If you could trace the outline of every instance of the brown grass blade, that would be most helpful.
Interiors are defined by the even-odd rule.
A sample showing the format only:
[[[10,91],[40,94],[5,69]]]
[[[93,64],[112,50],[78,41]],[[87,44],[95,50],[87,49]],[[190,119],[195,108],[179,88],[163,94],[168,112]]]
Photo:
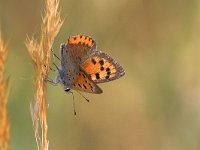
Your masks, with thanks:
[[[45,12],[44,16],[42,20],[41,31],[41,35],[40,40],[35,40],[34,38],[30,39],[27,39],[26,44],[26,46],[32,59],[34,66],[36,74],[35,81],[35,103],[33,108],[31,105],[31,111],[34,131],[38,149],[45,150],[49,149],[48,148],[47,133],[47,116],[46,112],[47,106],[47,102],[46,98],[47,92],[47,85],[46,81],[48,76],[51,50],[54,40],[60,29],[63,23],[63,22],[60,17],[60,12],[58,9],[59,4],[59,0],[45,0]],[[40,139],[39,126],[41,129],[41,137]],[[41,138],[41,143],[40,141]]]
[[[8,84],[8,79],[4,81],[3,80],[3,75],[5,67],[5,60],[7,52],[7,46],[5,46],[0,31],[0,150],[9,150],[10,129],[10,125],[8,120],[6,104],[7,104],[7,98],[9,94],[9,91],[6,92],[6,91]]]

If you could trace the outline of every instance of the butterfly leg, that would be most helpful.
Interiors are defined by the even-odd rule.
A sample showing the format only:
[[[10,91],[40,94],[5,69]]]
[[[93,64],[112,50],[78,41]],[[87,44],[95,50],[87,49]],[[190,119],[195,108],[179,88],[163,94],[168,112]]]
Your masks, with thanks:
[[[50,70],[55,72],[55,69],[54,69],[50,67],[49,68]],[[45,65],[44,65],[45,67],[47,66]],[[50,80],[54,81],[51,79],[50,79]],[[47,81],[48,81],[48,80],[47,79]]]
[[[46,81],[50,83],[55,86],[59,84],[53,80],[49,78],[46,80]]]
[[[60,58],[54,53],[52,47],[51,49],[52,54],[53,52],[53,56],[60,60]],[[51,71],[54,71],[55,73],[56,70],[50,67],[49,67]],[[53,65],[57,67],[55,68],[58,68],[55,64]],[[54,63],[54,62],[53,61],[53,63]],[[45,67],[46,67],[46,66],[45,65]]]
[[[49,67],[51,71],[54,71],[55,73],[55,69],[54,69],[50,67]],[[43,66],[46,67],[46,65]]]
[[[58,72],[60,71],[59,67],[54,63],[53,64],[56,68]]]
[[[52,52],[54,57],[55,57],[59,60],[61,61],[59,57],[54,53],[53,49],[51,49],[51,53]]]
[[[50,67],[50,70],[55,72],[56,70]]]
[[[50,70],[54,72],[56,71],[56,70],[50,67],[49,68]]]

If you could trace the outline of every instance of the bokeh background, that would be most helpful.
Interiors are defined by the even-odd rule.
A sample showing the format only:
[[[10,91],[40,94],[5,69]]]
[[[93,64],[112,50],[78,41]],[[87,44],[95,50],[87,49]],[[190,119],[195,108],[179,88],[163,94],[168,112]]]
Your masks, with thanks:
[[[104,92],[102,95],[83,94],[92,101],[88,104],[80,95],[75,92],[75,97],[77,117],[74,117],[73,110],[73,103],[71,94],[66,94],[60,86],[56,86],[48,85],[48,136],[50,149],[65,150],[140,150],[200,150],[200,144],[200,27],[200,1],[196,0],[150,0],[86,0],[82,1],[66,0],[61,0],[60,5],[62,12],[62,16],[65,20],[64,24],[56,39],[53,47],[56,54],[60,55],[59,50],[60,43],[67,42],[68,36],[79,34],[90,35],[96,40],[98,48],[104,51],[113,57],[124,67],[126,74],[124,77],[112,82],[100,85]],[[42,0],[20,0],[16,1],[10,0],[0,0],[0,27],[2,30],[4,39],[9,40],[9,49],[6,66],[6,76],[11,76],[10,86],[12,89],[8,102],[8,113],[11,124],[11,150],[33,150],[37,149],[33,130],[29,106],[34,97],[34,89],[33,85],[34,73],[34,69],[24,43],[27,36],[36,36],[40,33],[41,15],[44,9],[44,4]],[[56,75],[52,71],[49,76],[54,79]]]

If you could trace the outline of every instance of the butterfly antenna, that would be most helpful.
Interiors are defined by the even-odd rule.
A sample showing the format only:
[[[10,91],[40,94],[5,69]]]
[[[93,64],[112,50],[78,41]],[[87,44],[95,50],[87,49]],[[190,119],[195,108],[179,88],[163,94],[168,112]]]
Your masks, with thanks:
[[[88,103],[90,100],[86,98],[83,94],[78,91],[77,91]]]
[[[76,114],[75,104],[74,95],[72,91],[69,92],[72,94],[73,98],[73,103],[74,113],[75,117],[77,113]]]
[[[50,67],[49,67],[51,71],[54,71],[55,73],[55,69],[54,69]]]

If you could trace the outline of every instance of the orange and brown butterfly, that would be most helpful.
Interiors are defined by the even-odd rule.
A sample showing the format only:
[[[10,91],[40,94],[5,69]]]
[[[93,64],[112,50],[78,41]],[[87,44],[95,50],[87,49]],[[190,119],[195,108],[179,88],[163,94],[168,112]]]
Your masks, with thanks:
[[[85,92],[98,94],[102,93],[102,92],[101,88],[96,84],[101,83],[102,83],[110,81],[117,79],[121,77],[125,74],[124,70],[120,64],[118,63],[112,58],[103,52],[98,50],[97,51],[96,43],[93,39],[88,36],[81,35],[77,35],[75,36],[69,37],[68,42],[67,44],[61,44],[61,63],[59,68],[56,69],[58,69],[58,73],[57,77],[56,82],[62,84],[64,89],[66,92],[70,92],[71,89]]]

